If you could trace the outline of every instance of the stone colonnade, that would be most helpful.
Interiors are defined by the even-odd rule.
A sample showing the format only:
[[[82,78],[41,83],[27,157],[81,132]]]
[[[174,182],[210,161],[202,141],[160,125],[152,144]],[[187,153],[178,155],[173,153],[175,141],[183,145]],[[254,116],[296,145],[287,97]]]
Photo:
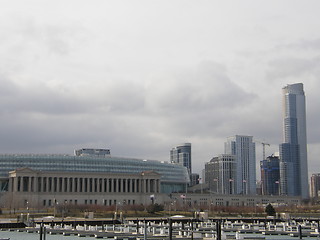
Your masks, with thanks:
[[[75,193],[79,192],[81,193],[88,192],[99,193],[97,192],[112,193],[160,193],[160,179],[141,179],[103,178],[85,178],[63,177],[40,177],[20,176],[15,178],[13,176],[9,180],[9,186],[11,186],[11,192],[50,192]]]

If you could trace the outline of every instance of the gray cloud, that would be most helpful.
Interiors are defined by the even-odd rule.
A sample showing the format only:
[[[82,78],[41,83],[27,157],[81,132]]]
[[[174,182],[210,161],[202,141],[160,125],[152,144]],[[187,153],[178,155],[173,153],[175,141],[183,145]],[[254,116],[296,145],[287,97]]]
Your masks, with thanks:
[[[173,112],[183,113],[184,112],[189,113],[193,110],[204,111],[222,108],[223,109],[227,108],[231,109],[252,99],[254,95],[246,92],[230,80],[228,76],[225,68],[221,65],[214,62],[206,62],[201,64],[195,70],[184,69],[184,71],[178,72],[166,79],[155,79],[149,86],[147,90],[147,94],[151,101],[150,108],[153,109],[160,109],[171,114]]]
[[[260,139],[264,139],[272,144],[268,151],[273,152],[281,141],[281,88],[288,83],[304,82],[307,99],[309,137],[310,161],[312,166],[316,166],[319,142],[318,110],[319,68],[319,40],[317,24],[319,16],[316,6],[320,3],[314,1],[310,4],[287,1],[280,4],[274,1],[262,4],[246,0],[235,6],[228,3],[203,2],[195,4],[187,1],[152,3],[145,1],[132,4],[129,0],[125,4],[114,1],[109,2],[99,1],[95,4],[88,4],[82,1],[64,3],[63,9],[57,2],[47,3],[34,0],[17,5],[9,1],[0,10],[0,136],[0,152],[28,152],[71,153],[75,147],[110,147],[113,154],[118,155],[168,160],[170,147],[181,142],[192,142],[195,171],[200,171],[204,162],[223,151],[223,143],[228,136],[238,134],[248,134]],[[301,17],[297,23],[297,9]]]
[[[20,86],[12,82],[0,79],[0,83],[5,86],[1,91],[5,93],[0,95],[0,105],[1,113],[19,113],[23,112],[27,113],[56,114],[69,114],[81,111],[85,111],[90,109],[87,105],[85,99],[80,100],[75,98],[74,96],[69,96],[60,92],[51,89],[40,83],[26,86]]]
[[[287,44],[280,45],[275,48],[278,51],[294,50],[303,51],[316,51],[320,50],[320,38],[315,38],[317,39],[302,39],[296,42],[294,42]]]
[[[286,78],[289,79],[300,79],[305,75],[311,74],[311,75],[319,72],[319,68],[320,56],[313,58],[287,58],[277,59],[269,62],[269,65],[270,69],[268,73],[267,71],[267,77],[270,79]]]

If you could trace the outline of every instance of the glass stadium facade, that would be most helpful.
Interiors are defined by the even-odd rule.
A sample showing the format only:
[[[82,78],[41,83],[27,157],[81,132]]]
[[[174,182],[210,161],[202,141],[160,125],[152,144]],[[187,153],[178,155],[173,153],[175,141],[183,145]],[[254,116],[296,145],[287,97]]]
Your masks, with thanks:
[[[145,171],[153,171],[160,174],[161,186],[161,192],[164,193],[180,192],[184,191],[189,181],[188,171],[184,166],[152,160],[146,160],[130,158],[125,158],[109,156],[82,156],[60,155],[44,155],[22,154],[6,154],[4,155],[0,155],[0,168],[1,190],[6,191],[7,189],[9,172],[21,168],[29,168],[38,171],[66,172],[99,173],[113,174],[117,173],[122,174],[138,174]]]

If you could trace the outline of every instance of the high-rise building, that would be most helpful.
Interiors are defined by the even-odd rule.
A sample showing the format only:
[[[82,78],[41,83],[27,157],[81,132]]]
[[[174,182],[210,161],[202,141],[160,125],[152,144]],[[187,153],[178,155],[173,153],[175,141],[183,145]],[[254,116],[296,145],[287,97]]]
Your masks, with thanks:
[[[185,166],[188,170],[190,176],[192,172],[191,163],[191,143],[185,143],[174,147],[170,150],[170,159],[171,163],[174,163],[179,164]]]
[[[215,193],[222,194],[235,194],[236,186],[236,163],[234,155],[226,154],[222,154],[217,157],[212,158],[209,162],[205,164],[205,178],[210,190]]]
[[[251,136],[235,135],[237,136],[229,137],[225,145],[225,154],[230,154],[235,155],[235,160],[237,167],[237,172],[235,182],[236,190],[236,194],[256,194],[256,163],[255,144],[253,141],[253,137]]]
[[[316,173],[318,174],[312,174],[311,179],[311,197],[312,199],[316,199],[319,198],[320,188],[320,173]]]
[[[199,184],[201,180],[201,179],[198,173],[192,173],[190,176],[190,182],[189,186],[191,187]]]
[[[261,172],[261,182],[262,194],[265,195],[279,195],[280,174],[279,167],[279,157],[274,155],[270,155],[272,156],[267,157],[267,159],[263,160],[260,162]]]
[[[297,83],[295,84],[289,84],[282,89],[283,95],[283,143],[279,146],[280,154],[280,191],[282,195],[301,196],[308,199],[309,195],[308,174],[307,153],[306,119],[305,95],[302,83]]]

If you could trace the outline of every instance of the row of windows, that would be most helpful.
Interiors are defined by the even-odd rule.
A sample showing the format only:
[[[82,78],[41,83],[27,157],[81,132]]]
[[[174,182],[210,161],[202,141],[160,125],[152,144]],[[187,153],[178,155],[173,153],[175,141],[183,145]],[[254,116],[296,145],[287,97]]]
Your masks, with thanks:
[[[44,199],[42,203],[43,206],[46,207],[56,207],[62,205],[76,205],[80,204],[89,205],[98,205],[99,203],[100,202],[96,199],[86,199],[82,201],[80,201],[77,199],[73,199],[65,200],[61,203],[60,203],[57,201],[50,199]],[[102,205],[106,206],[110,206],[120,204],[118,203],[120,202],[115,199],[111,199],[107,200],[103,200],[101,204]],[[134,200],[129,199],[127,200],[123,200],[121,204],[132,205],[136,204],[136,201]],[[25,205],[26,207],[28,203],[26,199],[25,201]]]

